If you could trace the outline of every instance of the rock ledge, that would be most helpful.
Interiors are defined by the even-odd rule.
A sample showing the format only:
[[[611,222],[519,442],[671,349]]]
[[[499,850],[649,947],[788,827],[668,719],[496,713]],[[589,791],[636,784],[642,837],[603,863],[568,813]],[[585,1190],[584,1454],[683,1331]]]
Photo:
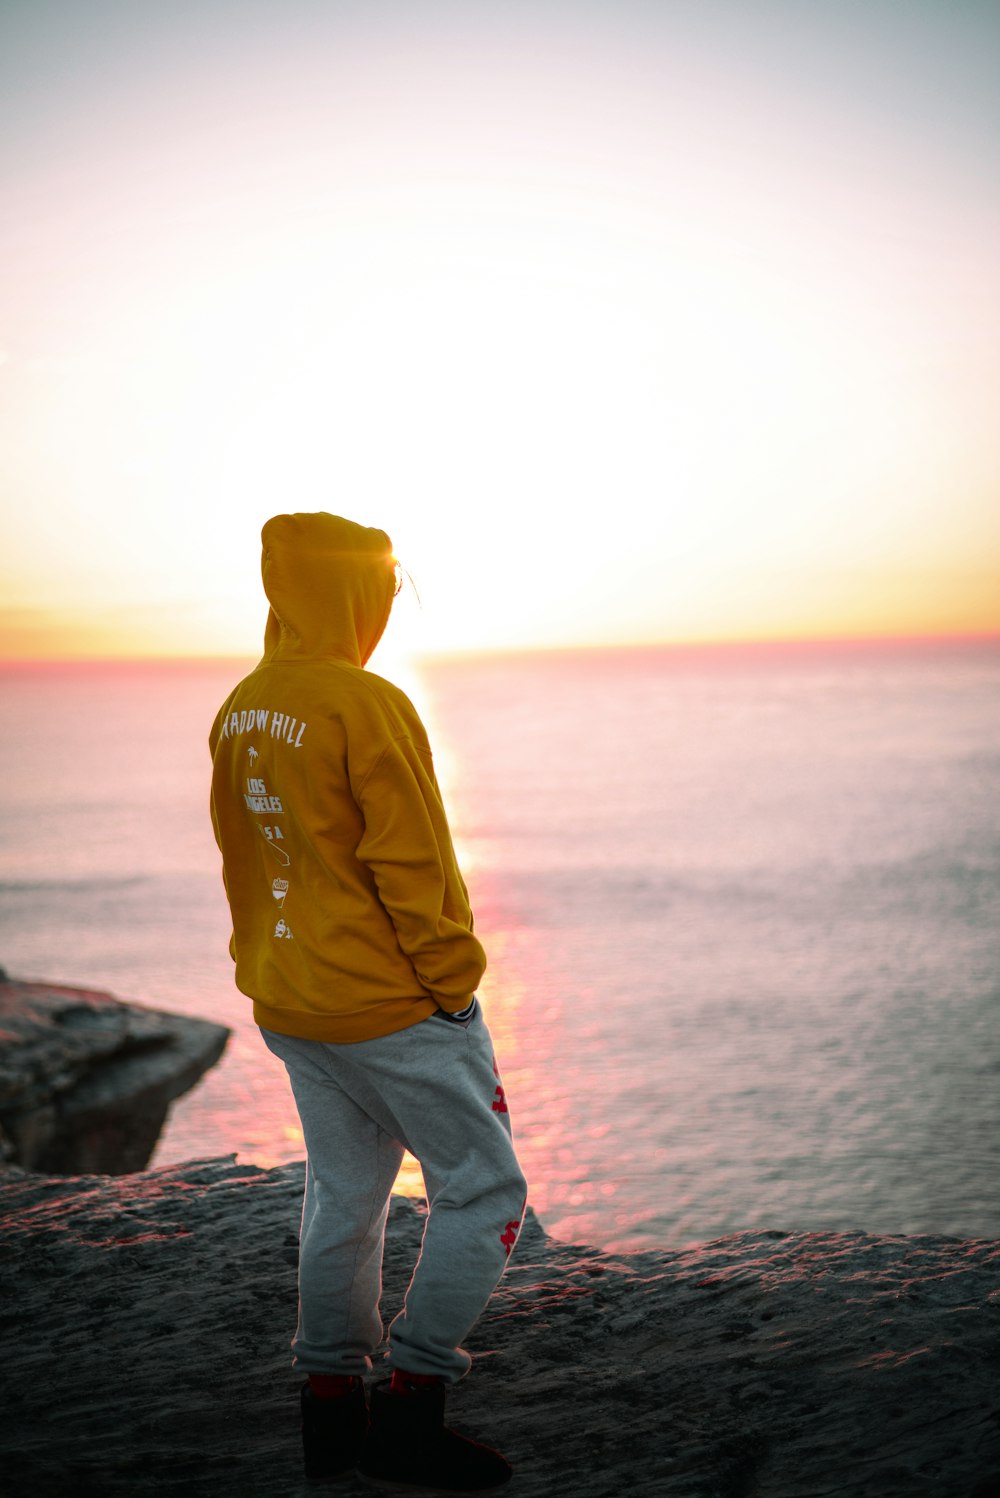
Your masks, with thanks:
[[[7,979],[0,969],[0,1160],[34,1170],[72,1174],[91,1171],[117,1174],[144,1169],[150,1158],[171,1102],[192,1087],[221,1056],[230,1032],[221,1025],[124,1003],[107,994],[82,989]]]
[[[469,1343],[477,1366],[450,1398],[453,1423],[501,1447],[515,1464],[517,1498],[926,1498],[997,1498],[1000,1493],[1000,1244],[935,1237],[901,1238],[852,1233],[745,1233],[686,1250],[617,1256],[552,1240],[530,1214],[506,1275]],[[230,1498],[305,1495],[298,1452],[297,1378],[289,1368],[303,1166],[263,1170],[225,1159],[189,1163],[126,1177],[49,1178],[12,1170],[0,1178],[0,1277],[10,1289],[0,1303],[0,1361],[8,1382],[0,1414],[4,1498]],[[397,1311],[418,1249],[425,1214],[419,1204],[394,1198],[387,1244],[383,1318]],[[348,1498],[370,1491],[348,1478],[336,1488]]]

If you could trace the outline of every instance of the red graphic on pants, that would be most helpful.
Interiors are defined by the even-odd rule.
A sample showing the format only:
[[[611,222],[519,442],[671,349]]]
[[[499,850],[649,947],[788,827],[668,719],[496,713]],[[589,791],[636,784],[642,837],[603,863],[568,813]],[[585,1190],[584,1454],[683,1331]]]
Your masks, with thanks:
[[[502,1085],[497,1085],[495,1089],[495,1095],[492,1104],[492,1111],[499,1113],[507,1113],[509,1110],[506,1102],[504,1089]],[[495,1059],[493,1060],[493,1070],[499,1084],[501,1083],[500,1074]]]
[[[500,1235],[500,1240],[505,1249],[505,1256],[509,1258],[518,1237],[521,1225],[526,1209],[527,1201],[526,1196],[522,1204],[521,1213],[518,1219],[508,1221],[505,1228]]]

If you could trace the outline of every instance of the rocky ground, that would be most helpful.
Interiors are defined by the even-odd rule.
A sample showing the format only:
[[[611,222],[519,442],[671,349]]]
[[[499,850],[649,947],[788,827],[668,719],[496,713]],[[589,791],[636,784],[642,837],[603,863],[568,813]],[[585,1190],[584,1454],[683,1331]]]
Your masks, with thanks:
[[[453,1423],[503,1448],[516,1467],[512,1498],[675,1498],[1000,1498],[1000,1244],[929,1237],[904,1239],[852,1233],[743,1233],[685,1251],[616,1256],[551,1240],[530,1216],[504,1280],[469,1344],[477,1365],[450,1398]],[[300,1476],[296,1377],[289,1368],[302,1166],[265,1171],[216,1159],[121,1177],[54,1178],[11,1171],[0,1178],[0,1369],[0,1490],[6,1498],[259,1498],[315,1492]],[[419,1205],[396,1198],[387,1242],[384,1316],[395,1314],[416,1256],[423,1220]],[[369,1491],[351,1477],[336,1487],[347,1498]]]
[[[71,987],[11,980],[0,968],[0,1160],[34,1170],[73,1173],[92,1171],[115,1173],[141,1170],[149,1161],[171,1103],[190,1088],[220,1057],[230,1034],[225,1026],[124,1003],[107,994]]]

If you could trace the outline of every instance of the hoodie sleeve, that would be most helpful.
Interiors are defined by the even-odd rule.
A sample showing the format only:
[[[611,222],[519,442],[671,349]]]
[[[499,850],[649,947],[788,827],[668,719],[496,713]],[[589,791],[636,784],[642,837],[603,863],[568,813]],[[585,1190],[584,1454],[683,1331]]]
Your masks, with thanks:
[[[409,958],[420,982],[444,1009],[456,1012],[469,1003],[486,967],[484,950],[474,935],[467,890],[458,867],[448,824],[429,753],[418,748],[408,736],[391,741],[362,783],[358,795],[365,826],[356,854],[373,873],[381,902],[391,918],[401,949]]]

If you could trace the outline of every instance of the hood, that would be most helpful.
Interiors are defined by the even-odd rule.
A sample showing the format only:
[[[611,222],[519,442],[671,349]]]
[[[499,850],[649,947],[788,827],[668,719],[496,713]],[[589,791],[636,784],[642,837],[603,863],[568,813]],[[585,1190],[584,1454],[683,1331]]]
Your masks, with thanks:
[[[384,531],[321,512],[280,515],[268,520],[262,530],[262,579],[270,610],[266,626],[264,658],[332,656],[362,667],[372,654],[386,626],[395,593],[395,561],[390,540]]]

